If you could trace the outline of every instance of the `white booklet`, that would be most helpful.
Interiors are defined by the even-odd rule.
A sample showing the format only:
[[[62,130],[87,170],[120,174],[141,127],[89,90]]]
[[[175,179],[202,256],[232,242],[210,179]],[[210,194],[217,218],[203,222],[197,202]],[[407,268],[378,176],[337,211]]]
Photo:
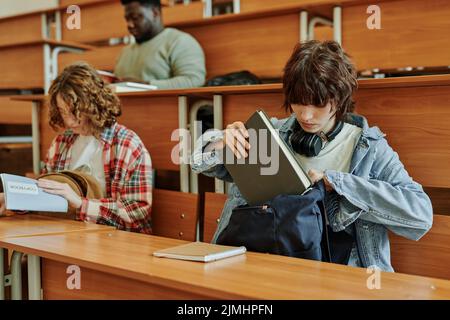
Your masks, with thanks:
[[[115,93],[130,92],[138,92],[145,91],[154,90],[158,89],[157,86],[152,85],[133,82],[119,82],[117,83],[113,83],[109,85],[111,88]]]
[[[2,173],[0,176],[2,181],[4,193],[6,210],[31,211],[60,212],[68,212],[68,201],[60,195],[54,195],[46,192],[37,186],[37,180],[20,176]]]
[[[246,248],[242,246],[240,247],[227,246],[208,243],[200,242],[194,242],[186,244],[156,251],[152,254],[157,257],[162,257],[175,259],[208,262],[242,254],[246,252]]]

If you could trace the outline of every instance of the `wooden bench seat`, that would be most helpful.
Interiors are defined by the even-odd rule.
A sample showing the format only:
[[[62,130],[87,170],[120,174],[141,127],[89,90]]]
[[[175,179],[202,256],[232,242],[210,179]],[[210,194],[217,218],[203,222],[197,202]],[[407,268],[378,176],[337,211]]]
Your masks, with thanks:
[[[433,217],[433,225],[429,232],[422,238],[418,241],[409,240],[395,235],[391,233],[390,235],[392,264],[396,272],[437,278],[450,279],[450,217],[436,214]]]
[[[161,236],[171,238],[191,241],[195,241],[196,237],[198,217],[199,199],[197,194],[187,193],[158,189],[153,189],[152,221],[153,235]]]

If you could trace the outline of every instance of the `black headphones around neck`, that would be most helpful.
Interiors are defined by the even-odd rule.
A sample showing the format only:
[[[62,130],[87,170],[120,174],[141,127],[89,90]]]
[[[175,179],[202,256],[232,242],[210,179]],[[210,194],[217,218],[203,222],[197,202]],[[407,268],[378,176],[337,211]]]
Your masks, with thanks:
[[[343,121],[338,121],[335,126],[330,132],[326,134],[320,131],[320,134],[312,133],[305,132],[301,127],[298,121],[290,138],[293,150],[298,153],[305,156],[309,157],[313,157],[317,156],[323,147],[323,140],[330,142],[339,134],[343,127],[344,123]]]

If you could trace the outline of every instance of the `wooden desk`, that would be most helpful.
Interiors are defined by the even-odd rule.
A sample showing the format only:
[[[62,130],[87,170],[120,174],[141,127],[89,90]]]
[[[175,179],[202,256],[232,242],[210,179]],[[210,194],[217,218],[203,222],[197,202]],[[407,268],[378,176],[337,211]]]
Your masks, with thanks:
[[[167,25],[178,28],[191,34],[199,41],[205,51],[208,74],[208,78],[218,75],[243,69],[249,70],[261,77],[274,78],[281,76],[283,67],[295,44],[300,38],[299,11],[306,10],[310,17],[319,16],[331,19],[333,5],[342,5],[342,43],[347,52],[351,54],[358,70],[391,69],[410,67],[446,67],[450,60],[450,46],[446,36],[450,30],[450,23],[448,17],[450,13],[450,3],[445,0],[426,1],[418,0],[377,1],[382,13],[381,30],[372,30],[367,28],[367,8],[372,2],[363,0],[336,1],[332,0],[289,0],[275,1],[241,0],[241,14],[231,14],[205,19],[201,17],[170,21],[166,21]],[[117,23],[113,24],[115,29],[105,28],[105,33],[98,33],[95,23],[91,32],[85,31],[85,37],[108,38],[119,34],[126,36],[126,28],[122,27],[123,17],[118,13],[121,9],[117,3],[117,9],[108,17],[116,17]],[[113,69],[114,60],[110,59],[110,69]],[[77,33],[67,32],[69,37]],[[271,45],[268,53],[267,49],[267,43]],[[79,41],[86,41],[81,38],[75,39]]]
[[[16,215],[8,217],[0,217],[0,239],[19,237],[28,237],[32,236],[53,234],[83,231],[115,230],[114,227],[77,221],[55,218],[33,214],[27,214],[25,215]]]
[[[62,1],[58,9],[61,13],[63,22],[67,18],[66,9],[68,5],[74,4],[79,5],[83,14],[83,28],[80,30],[69,30],[62,27],[62,39],[70,41],[89,43],[104,40],[123,37],[128,34],[125,21],[123,17],[124,8],[119,2],[110,0],[80,0],[76,1]],[[337,3],[341,4],[346,3],[360,3],[365,1],[345,0],[341,1],[319,0],[281,0],[275,1],[241,0],[241,14],[238,16],[246,19],[248,14],[268,15],[273,12],[288,13],[298,13],[302,8],[307,9],[312,13],[330,17],[332,5]],[[188,5],[178,4],[171,6],[162,6],[162,13],[163,21],[166,26],[184,29],[183,28],[188,24],[192,25],[201,24],[205,22],[209,24],[216,22],[217,17],[209,18],[203,18],[203,12],[204,10],[202,1],[194,1]],[[222,17],[233,20],[239,15],[228,14]],[[294,21],[292,27],[297,26],[298,32],[298,21]]]
[[[80,6],[82,14],[82,28],[79,30],[69,30],[66,28],[62,28],[62,39],[70,41],[89,43],[106,40],[112,38],[120,38],[128,35],[126,23],[124,16],[124,9],[119,1],[107,0],[83,0],[79,1],[65,1],[61,2],[60,10],[63,22],[70,16],[66,12],[67,5],[76,4]],[[162,13],[163,21],[166,26],[173,26],[180,22],[196,20],[203,18],[203,3],[200,1],[196,1],[187,5],[179,4],[172,6],[162,6]]]
[[[450,2],[445,0],[422,1],[418,0],[403,0],[399,1],[386,1],[377,4],[381,10],[381,30],[371,30],[366,27],[366,21],[370,15],[366,13],[369,4],[357,4],[352,6],[344,7],[342,20],[343,36],[342,43],[347,52],[351,54],[358,69],[363,70],[378,68],[385,69],[426,66],[448,66],[450,59],[450,43],[447,38],[450,31]]]
[[[159,91],[135,94],[131,93],[123,94],[118,94],[122,103],[122,115],[119,119],[119,123],[123,124],[138,134],[151,154],[153,167],[166,170],[179,170],[178,166],[171,161],[171,151],[176,145],[178,141],[170,141],[171,135],[173,131],[180,127],[179,110],[179,95],[182,91],[172,90],[157,90]],[[30,95],[28,96],[14,96],[13,100],[34,102],[38,118],[35,124],[38,128],[40,148],[40,159],[43,160],[50,145],[57,133],[48,125],[48,107],[45,95]]]
[[[37,10],[29,12],[11,16],[0,18],[0,46],[18,42],[26,42],[37,41],[47,39],[57,39],[57,31],[52,27],[48,20],[50,14],[51,16],[55,9],[45,9],[43,10]]]
[[[423,185],[436,188],[450,188],[450,166],[436,166],[435,163],[450,164],[450,152],[447,147],[450,143],[450,132],[447,128],[450,117],[450,75],[437,75],[380,79],[362,79],[358,81],[359,88],[355,96],[357,112],[367,117],[370,125],[379,127],[385,133],[390,144],[399,154],[402,161],[414,179]],[[257,108],[262,108],[271,116],[283,118],[288,116],[282,108],[283,96],[281,84],[267,84],[265,85],[213,87],[177,90],[164,90],[136,93],[129,93],[120,95],[123,105],[123,116],[119,121],[133,129],[140,135],[154,159],[155,167],[167,169],[176,169],[170,158],[170,152],[177,142],[170,141],[170,134],[174,128],[178,128],[177,122],[182,120],[183,115],[175,111],[177,105],[181,106],[179,97],[215,99],[215,108],[219,121],[214,127],[220,129],[226,124],[247,119]],[[54,134],[47,125],[45,109],[39,108],[41,120],[41,152],[46,151]],[[20,100],[37,101],[41,103],[45,100],[45,96],[16,97]],[[150,117],[150,110],[155,111],[156,116]],[[186,113],[188,108],[185,103],[183,109]]]
[[[254,12],[250,8],[247,13],[226,15],[204,19],[202,15],[202,2],[198,1],[185,6],[181,5],[163,8],[163,17],[166,26],[178,28],[194,36],[199,42],[205,53],[208,78],[244,69],[249,70],[263,78],[278,78],[294,46],[300,39],[299,14],[301,7],[310,5],[315,1],[307,1],[287,8],[275,6],[276,10],[270,7]],[[89,4],[82,7],[83,15],[83,28],[79,30],[63,30],[63,39],[80,42],[91,42],[103,40],[113,37],[123,37],[127,35],[122,6],[117,2],[103,1]],[[113,70],[119,53],[123,46],[113,46],[111,47],[100,47],[92,53],[80,54],[68,54],[61,60],[61,65],[66,65],[78,60],[86,60],[97,68],[109,70]],[[331,5],[319,9],[308,7],[309,12],[331,18]],[[106,28],[99,28],[98,21],[100,16],[106,17],[102,20],[109,22]],[[271,44],[270,54],[267,50],[267,43]],[[184,11],[189,13],[188,19]],[[118,21],[111,25],[110,21]]]
[[[17,215],[9,217],[0,217],[0,239],[27,237],[31,238],[35,236],[44,235],[80,232],[110,231],[115,229],[114,227],[53,218],[31,214],[25,215]],[[22,295],[21,260],[23,253],[19,251],[13,251],[11,261],[11,295],[12,299],[21,299]],[[29,284],[29,297],[35,299],[40,298],[40,258],[30,254],[28,258],[29,276],[28,282]],[[4,251],[5,247],[0,244],[0,300],[5,299],[5,280],[4,276],[5,272]]]
[[[362,79],[358,81],[359,88],[355,96],[356,104],[356,112],[366,117],[370,125],[379,126],[381,130],[387,134],[387,138],[391,146],[398,152],[403,163],[414,179],[425,186],[441,188],[450,188],[450,167],[446,165],[436,166],[437,163],[442,164],[450,163],[450,151],[447,146],[450,145],[450,132],[447,127],[450,117],[450,75],[432,76],[408,77],[384,79]],[[220,95],[223,112],[223,125],[247,119],[257,108],[262,108],[271,116],[282,118],[287,116],[281,107],[283,102],[282,88],[280,84],[273,85],[241,87],[240,91],[235,87],[210,89],[216,95]]]
[[[180,261],[153,257],[152,253],[156,250],[184,243],[183,241],[120,231],[82,233],[33,237],[13,238],[0,240],[0,246],[38,256],[43,258],[42,286],[45,299],[196,299],[200,298],[227,299],[450,299],[450,281],[391,273],[381,273],[381,290],[371,290],[367,289],[367,281],[370,275],[363,269],[273,255],[252,253],[206,264],[196,262]],[[68,290],[66,284],[68,275],[66,271],[68,265],[78,265],[81,269],[81,290]]]
[[[241,14],[229,14],[205,19],[202,15],[202,4],[199,0],[187,6],[179,5],[163,8],[163,15],[166,26],[178,28],[192,34],[201,44],[205,52],[208,73],[208,77],[244,69],[248,69],[261,77],[276,78],[281,77],[282,69],[294,46],[300,38],[299,12],[307,11],[310,18],[317,16],[331,19],[333,6],[342,6],[342,45],[353,57],[358,70],[376,69],[392,69],[410,67],[445,67],[450,59],[450,48],[446,35],[450,29],[449,15],[450,11],[450,3],[445,0],[431,0],[426,2],[419,0],[378,1],[378,5],[383,13],[381,30],[371,30],[367,28],[366,21],[369,16],[366,11],[371,2],[367,0],[270,0],[266,1],[250,0],[241,0]],[[83,28],[79,30],[70,30],[62,27],[62,39],[89,43],[128,35],[121,5],[118,1],[98,1],[86,0],[79,3],[83,13]],[[43,38],[39,35],[38,20],[39,15],[35,13],[8,18],[0,20],[0,25],[10,26],[13,33],[20,26],[25,25],[26,31],[16,37],[22,41],[29,41]],[[99,50],[95,57],[75,55],[68,57],[64,64],[82,59],[86,60],[100,68],[113,70],[119,48],[113,47],[105,50]],[[60,12],[64,22],[67,17],[66,4],[52,11]],[[0,43],[9,43],[12,39],[8,37],[4,39],[0,38]],[[266,51],[269,42],[270,52]]]
[[[41,14],[29,14],[15,17],[11,17],[0,19],[0,45],[7,44],[12,42],[21,41],[29,41],[38,40],[43,38],[42,31],[42,18]]]
[[[4,45],[0,45],[0,54],[2,58],[0,61],[0,89],[38,89],[36,88],[48,89],[51,80],[50,67],[53,64],[57,67],[56,61],[52,61],[52,53],[63,48],[66,50],[88,50],[92,47],[75,43],[50,40],[39,40],[28,42],[16,42]]]

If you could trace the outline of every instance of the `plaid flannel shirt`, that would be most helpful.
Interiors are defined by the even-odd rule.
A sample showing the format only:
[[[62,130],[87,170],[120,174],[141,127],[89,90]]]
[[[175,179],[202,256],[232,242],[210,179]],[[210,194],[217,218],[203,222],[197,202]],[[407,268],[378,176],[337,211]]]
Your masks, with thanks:
[[[121,125],[116,124],[104,130],[100,137],[103,148],[103,159],[106,187],[106,198],[100,199],[91,199],[83,198],[81,207],[77,212],[77,219],[84,221],[115,226],[119,229],[150,234],[152,232],[151,223],[152,188],[151,161],[149,153],[140,139],[134,132]],[[48,152],[42,173],[57,172],[64,170],[68,170],[71,159],[71,153],[72,147],[78,135],[68,130],[54,139]]]

